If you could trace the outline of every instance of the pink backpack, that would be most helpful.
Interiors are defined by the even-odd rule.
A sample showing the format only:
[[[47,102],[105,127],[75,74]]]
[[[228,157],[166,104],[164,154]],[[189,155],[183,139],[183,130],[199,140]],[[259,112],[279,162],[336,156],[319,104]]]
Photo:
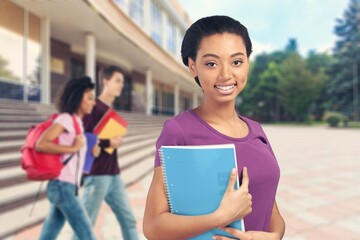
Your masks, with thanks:
[[[21,148],[21,166],[26,172],[28,179],[38,181],[48,180],[58,177],[64,165],[66,165],[73,155],[72,155],[62,163],[61,158],[61,154],[44,153],[36,151],[35,147],[37,142],[45,131],[51,126],[54,120],[57,116],[57,114],[53,114],[49,119],[30,128],[26,136],[25,144]],[[80,127],[74,116],[72,115],[73,122],[76,134],[77,135],[81,133]],[[58,143],[58,139],[55,139],[55,143]]]

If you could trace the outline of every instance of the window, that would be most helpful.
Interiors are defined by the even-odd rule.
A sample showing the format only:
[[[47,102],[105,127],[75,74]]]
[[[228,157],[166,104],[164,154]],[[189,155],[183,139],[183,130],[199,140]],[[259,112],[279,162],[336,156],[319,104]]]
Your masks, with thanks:
[[[151,4],[151,37],[157,44],[161,45],[162,41],[162,13],[157,1],[152,1]]]
[[[144,1],[142,0],[131,0],[130,5],[130,16],[133,20],[136,23],[140,26],[142,27],[144,24],[144,11],[143,7],[144,5]]]
[[[176,41],[177,40],[176,35],[176,26],[172,20],[170,18],[168,22],[167,40],[167,47],[170,52],[175,53],[177,52],[177,48]]]
[[[163,100],[162,105],[162,114],[165,115],[173,115],[174,113],[174,94],[169,92],[163,92],[162,99]]]
[[[129,14],[129,0],[114,0],[115,2],[120,8],[121,9],[127,14]]]
[[[0,77],[0,97],[21,100],[40,101],[40,85],[41,61],[40,26],[40,19],[30,13],[26,12],[21,8],[9,1],[10,0],[0,1]]]
[[[22,83],[23,58],[24,26],[24,11],[20,8],[13,4],[8,1],[0,2],[0,59],[0,74],[1,80],[10,81],[17,83]]]
[[[185,111],[189,109],[190,109],[190,99],[187,97],[183,97],[182,100],[182,106],[180,108],[181,111]]]

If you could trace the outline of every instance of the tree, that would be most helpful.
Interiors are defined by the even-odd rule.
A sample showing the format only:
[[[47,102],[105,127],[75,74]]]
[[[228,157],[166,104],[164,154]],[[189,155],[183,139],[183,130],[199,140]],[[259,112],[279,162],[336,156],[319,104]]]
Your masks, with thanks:
[[[265,86],[268,84],[273,85],[272,81],[261,80],[261,78],[264,78],[268,76],[261,77],[263,73],[269,69],[269,65],[277,66],[281,64],[287,57],[288,53],[284,51],[276,51],[269,54],[265,53],[256,56],[255,61],[251,62],[250,66],[249,77],[246,89],[243,92],[239,97],[241,100],[241,104],[237,104],[237,108],[240,113],[261,121],[276,121],[276,115],[273,107],[270,112],[266,105],[264,104],[268,104],[269,98],[264,96],[264,94],[268,96],[270,93],[265,92],[263,95],[262,90],[266,91],[267,88],[272,89],[275,87],[273,86]],[[274,99],[270,101],[275,101]]]
[[[330,77],[329,74],[331,67],[334,61],[333,57],[325,53],[316,53],[315,51],[311,51],[308,56],[306,60],[306,66],[309,70],[313,76],[315,87],[315,97],[311,107],[311,112],[315,119],[316,120],[321,120],[325,110],[329,109],[330,101],[330,97],[327,93],[327,85],[328,87]]]
[[[282,81],[282,76],[280,70],[279,65],[274,62],[270,62],[267,69],[261,74],[259,78],[259,82],[253,91],[253,94],[258,96],[259,101],[258,102],[259,114],[263,120],[268,121],[274,121],[276,122],[280,120],[280,112],[279,93],[278,88],[279,90],[279,82]]]
[[[348,7],[344,12],[343,19],[336,19],[335,32],[338,38],[335,45],[334,54],[336,61],[333,65],[331,74],[333,77],[329,86],[329,93],[332,97],[331,102],[332,110],[340,111],[349,116],[354,115],[355,110],[354,108],[356,100],[359,103],[359,96],[355,96],[359,89],[359,81],[355,81],[360,72],[360,0],[350,0]],[[357,69],[357,73],[353,71]],[[360,108],[358,104],[356,108]]]
[[[291,52],[295,53],[298,52],[298,47],[297,40],[294,38],[290,38],[287,45],[285,49],[287,52]]]
[[[248,83],[246,88],[240,96],[237,102],[237,106],[240,113],[251,117],[260,121],[267,121],[295,120],[301,122],[306,121],[309,114],[314,115],[317,120],[321,119],[324,111],[327,107],[325,85],[329,78],[327,73],[331,62],[331,57],[325,54],[310,53],[307,59],[302,58],[297,51],[297,43],[296,39],[290,39],[286,48],[282,51],[277,51],[270,53],[264,53],[257,56],[251,65]]]
[[[308,116],[311,105],[313,101],[316,89],[316,85],[314,83],[311,72],[306,68],[306,63],[299,54],[293,53],[281,64],[281,70],[283,77],[279,84],[279,89],[281,105],[286,113],[288,113],[290,120],[295,120],[299,122],[305,121]]]

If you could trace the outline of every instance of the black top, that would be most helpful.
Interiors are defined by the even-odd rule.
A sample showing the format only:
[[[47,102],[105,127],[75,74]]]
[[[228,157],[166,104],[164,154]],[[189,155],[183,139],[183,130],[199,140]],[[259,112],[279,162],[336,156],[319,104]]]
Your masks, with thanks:
[[[110,139],[101,139],[99,144],[101,149],[100,155],[95,159],[90,173],[84,175],[110,175],[119,174],[120,170],[117,159],[117,148],[110,154],[103,150],[110,146]],[[96,104],[92,110],[91,114],[84,116],[83,121],[85,132],[93,132],[94,128],[110,107],[97,98],[96,100]]]

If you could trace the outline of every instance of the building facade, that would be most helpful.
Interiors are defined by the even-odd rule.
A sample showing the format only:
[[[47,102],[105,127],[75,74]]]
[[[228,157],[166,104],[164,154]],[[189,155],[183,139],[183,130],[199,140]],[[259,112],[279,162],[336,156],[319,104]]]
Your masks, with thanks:
[[[17,0],[1,0],[0,8],[0,98],[15,99],[21,101],[33,101],[48,104],[53,103],[60,86],[71,78],[88,74],[98,86],[98,72],[106,65],[110,64],[119,66],[125,72],[125,86],[121,97],[115,101],[115,107],[120,110],[153,114],[173,115],[197,105],[202,95],[201,90],[196,84],[181,61],[180,52],[181,41],[186,30],[190,23],[186,14],[176,0],[70,0],[48,1],[35,0],[31,1]]]

